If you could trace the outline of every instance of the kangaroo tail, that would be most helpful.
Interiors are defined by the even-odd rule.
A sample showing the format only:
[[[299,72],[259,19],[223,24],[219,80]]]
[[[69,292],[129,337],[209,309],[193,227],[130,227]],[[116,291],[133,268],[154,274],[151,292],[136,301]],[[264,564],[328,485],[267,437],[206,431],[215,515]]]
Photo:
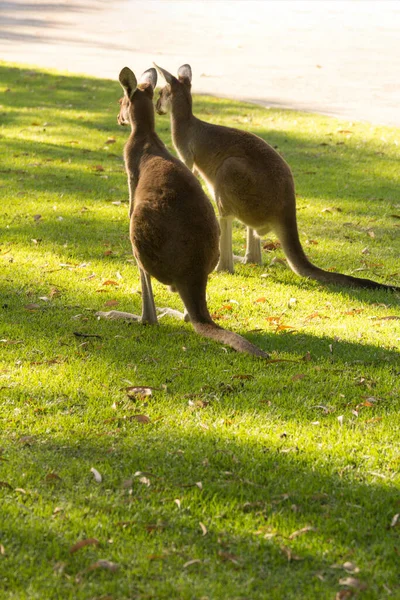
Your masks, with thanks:
[[[291,269],[299,275],[313,279],[325,283],[329,283],[358,288],[379,289],[383,290],[400,291],[400,287],[384,284],[371,280],[333,272],[326,271],[312,264],[307,257],[301,245],[299,237],[295,214],[290,217],[286,216],[284,224],[280,223],[274,228],[279,239]]]
[[[198,284],[187,284],[175,285],[179,293],[189,314],[191,322],[196,332],[200,335],[214,340],[231,347],[236,351],[245,353],[264,358],[269,358],[268,354],[241,336],[237,334],[222,328],[213,321],[209,313],[206,302],[206,286],[207,280]]]

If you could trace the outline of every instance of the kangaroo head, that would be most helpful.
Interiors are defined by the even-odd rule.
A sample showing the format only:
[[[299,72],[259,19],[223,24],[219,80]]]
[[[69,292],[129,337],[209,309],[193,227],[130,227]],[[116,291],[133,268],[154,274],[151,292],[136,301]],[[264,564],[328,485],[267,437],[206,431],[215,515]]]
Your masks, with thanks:
[[[159,97],[156,104],[156,112],[161,115],[166,114],[171,110],[173,102],[177,99],[184,99],[188,100],[191,107],[191,89],[192,73],[190,65],[184,64],[178,70],[178,78],[175,77],[167,71],[156,65],[155,66],[166,82],[166,85],[160,90]]]
[[[154,123],[154,112],[152,100],[157,82],[157,73],[155,68],[151,68],[145,71],[141,76],[138,82],[133,72],[128,67],[124,67],[119,74],[119,80],[121,85],[124,90],[124,96],[119,100],[120,106],[120,110],[117,119],[118,125],[135,125],[140,121]]]

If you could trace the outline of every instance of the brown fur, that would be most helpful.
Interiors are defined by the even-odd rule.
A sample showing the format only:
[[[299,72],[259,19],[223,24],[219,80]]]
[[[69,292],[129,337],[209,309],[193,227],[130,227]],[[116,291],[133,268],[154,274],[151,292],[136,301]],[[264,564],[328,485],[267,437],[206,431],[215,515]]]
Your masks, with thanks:
[[[208,274],[216,267],[219,255],[218,243],[219,237],[219,228],[212,205],[197,180],[184,164],[169,153],[154,130],[153,90],[157,78],[155,69],[147,70],[142,77],[148,83],[136,85],[136,79],[131,71],[126,68],[121,71],[120,81],[125,91],[118,118],[120,124],[131,124],[131,133],[125,147],[124,154],[130,194],[130,234],[133,252],[139,267],[142,285],[142,322],[157,323],[157,319],[151,287],[151,275],[178,292],[184,303],[196,332],[230,346],[236,350],[267,358],[267,354],[240,336],[221,328],[212,321],[206,302],[206,290]]]
[[[251,133],[232,128],[210,124],[195,117],[192,112],[191,81],[191,70],[189,65],[184,65],[178,70],[178,79],[163,69],[157,67],[168,83],[161,91],[156,108],[160,115],[170,111],[173,142],[180,157],[190,169],[197,170],[207,183],[214,196],[219,211],[221,231],[219,270],[234,271],[232,249],[232,219],[236,218],[247,225],[247,247],[244,262],[262,262],[259,237],[273,230],[279,239],[290,266],[297,274],[323,282],[365,288],[392,290],[400,291],[400,288],[338,273],[325,271],[312,264],[306,256],[300,242],[296,219],[295,187],[290,167],[278,153],[262,139]]]

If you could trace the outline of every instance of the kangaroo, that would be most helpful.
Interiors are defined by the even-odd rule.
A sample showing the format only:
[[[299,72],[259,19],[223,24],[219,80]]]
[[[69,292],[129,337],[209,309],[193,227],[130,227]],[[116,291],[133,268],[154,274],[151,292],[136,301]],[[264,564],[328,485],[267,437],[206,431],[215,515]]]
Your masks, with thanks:
[[[137,262],[140,274],[142,294],[142,317],[116,311],[97,314],[107,318],[133,318],[147,324],[154,324],[158,322],[151,284],[151,276],[169,286],[181,296],[193,327],[198,334],[230,346],[240,352],[245,352],[260,357],[268,358],[268,354],[239,335],[219,327],[211,318],[206,304],[206,290],[208,275],[216,266],[219,256],[219,227],[213,207],[197,179],[183,163],[171,155],[155,131],[154,109],[152,101],[158,75],[154,68],[145,71],[138,82],[133,72],[127,66],[120,71],[119,80],[125,92],[121,100],[118,121],[119,125],[130,125],[131,133],[123,151],[128,181],[130,205],[130,237],[134,256]]]
[[[180,67],[177,78],[153,63],[167,83],[160,93],[156,106],[158,114],[171,113],[171,125],[173,142],[180,158],[191,170],[199,172],[206,182],[217,204],[221,232],[220,243],[220,257],[217,267],[218,271],[234,272],[234,258],[232,252],[232,219],[237,218],[247,226],[247,244],[244,258],[234,257],[244,263],[262,263],[260,237],[272,231],[277,235],[292,270],[299,275],[311,278],[322,282],[354,287],[400,291],[399,287],[383,284],[370,280],[322,270],[310,262],[301,245],[297,228],[295,188],[292,174],[289,166],[279,154],[261,138],[249,132],[204,122],[193,115],[191,89],[192,74],[191,67],[187,64]]]

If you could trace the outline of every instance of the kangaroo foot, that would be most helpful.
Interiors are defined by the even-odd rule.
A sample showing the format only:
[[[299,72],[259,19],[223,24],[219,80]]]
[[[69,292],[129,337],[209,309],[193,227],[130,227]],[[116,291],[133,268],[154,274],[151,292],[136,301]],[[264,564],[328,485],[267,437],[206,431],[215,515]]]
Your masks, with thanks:
[[[234,273],[234,269],[233,260],[222,260],[220,259],[215,269],[215,271],[220,272],[228,272],[232,274]]]
[[[164,308],[159,308],[157,307],[156,309],[158,313],[158,317],[159,319],[165,316],[169,316],[183,320],[186,322],[190,322],[190,318],[188,313],[185,308],[185,310],[183,313],[180,311],[166,307]]]
[[[262,264],[262,260],[256,255],[247,254],[243,257],[235,255],[234,256],[234,262],[240,263],[243,264]]]
[[[136,321],[141,321],[141,316],[140,316],[130,313],[119,311],[112,310],[112,311],[105,312],[99,311],[95,313],[96,316],[100,318],[104,318],[110,320],[124,319]]]

